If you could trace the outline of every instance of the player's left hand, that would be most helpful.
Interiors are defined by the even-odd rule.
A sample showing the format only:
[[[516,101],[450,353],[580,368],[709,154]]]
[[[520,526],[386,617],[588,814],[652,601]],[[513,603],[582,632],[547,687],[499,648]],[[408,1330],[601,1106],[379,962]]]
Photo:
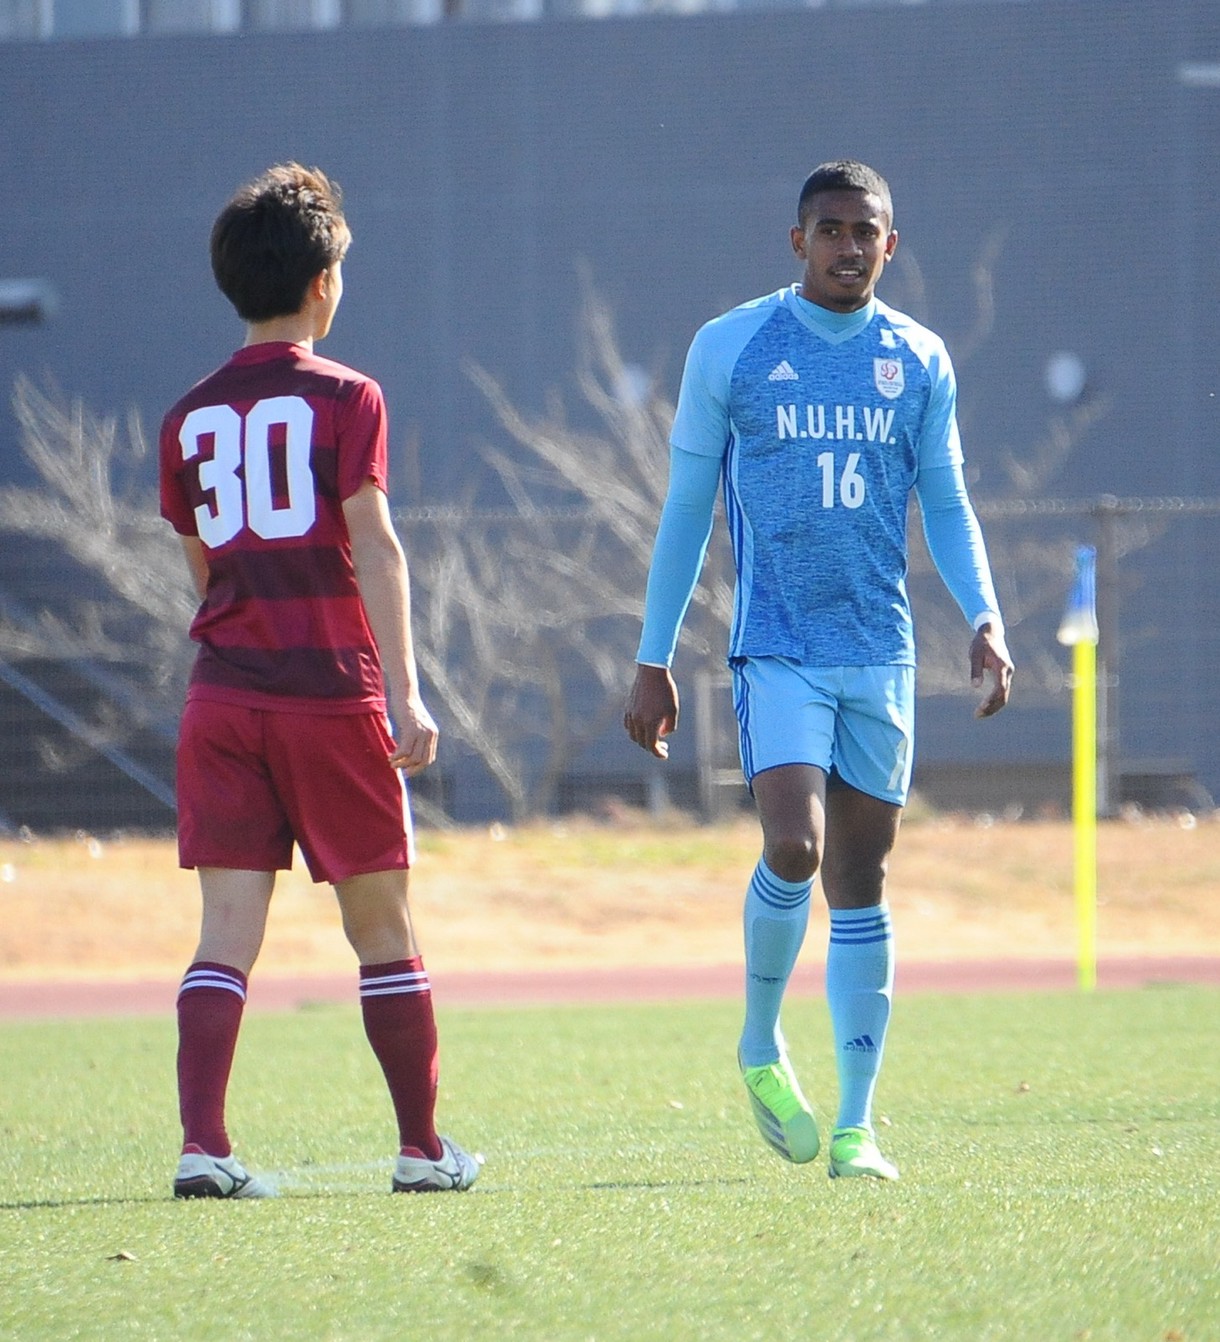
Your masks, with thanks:
[[[407,699],[404,709],[394,717],[396,744],[388,759],[389,764],[411,776],[431,765],[436,757],[439,730],[429,711],[419,698]]]
[[[1002,633],[993,632],[991,625],[985,625],[975,633],[970,649],[971,684],[976,688],[981,687],[988,673],[993,677],[992,689],[975,709],[975,718],[990,717],[1001,710],[1009,700],[1014,667]]]
[[[668,743],[663,739],[677,729],[680,708],[677,687],[668,668],[638,663],[635,678],[624,714],[624,727],[632,740],[658,759],[667,759],[669,750]]]

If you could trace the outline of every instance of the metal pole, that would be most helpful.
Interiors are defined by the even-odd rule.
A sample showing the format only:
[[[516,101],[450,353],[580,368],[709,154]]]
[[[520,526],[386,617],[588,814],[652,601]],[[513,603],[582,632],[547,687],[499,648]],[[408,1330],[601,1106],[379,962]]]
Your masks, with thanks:
[[[1075,845],[1074,872],[1078,943],[1077,954],[1078,984],[1082,991],[1091,991],[1096,987],[1097,843],[1096,670],[1096,645],[1086,639],[1073,646],[1073,810]]]
[[[1098,622],[1097,673],[1099,695],[1097,732],[1098,766],[1097,809],[1100,816],[1112,817],[1119,812],[1122,800],[1121,790],[1122,762],[1120,723],[1120,681],[1118,545],[1118,520],[1124,511],[1122,503],[1112,495],[1102,495],[1093,510],[1097,526],[1097,616]]]
[[[1072,743],[1074,863],[1078,935],[1077,963],[1079,987],[1089,992],[1096,986],[1096,922],[1097,888],[1096,851],[1098,806],[1097,705],[1097,651],[1099,632],[1097,616],[1097,554],[1093,546],[1077,548],[1075,580],[1057,636],[1060,642],[1072,647]]]
[[[713,823],[718,819],[719,799],[714,777],[716,764],[715,753],[715,731],[712,676],[706,669],[700,668],[694,675],[694,703],[696,767],[700,812],[705,823]]]

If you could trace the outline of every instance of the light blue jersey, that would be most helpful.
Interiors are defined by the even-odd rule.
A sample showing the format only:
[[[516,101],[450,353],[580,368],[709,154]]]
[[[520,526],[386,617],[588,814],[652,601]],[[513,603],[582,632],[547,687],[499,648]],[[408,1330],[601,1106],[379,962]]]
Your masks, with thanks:
[[[729,657],[787,657],[804,666],[872,666],[914,664],[913,624],[906,588],[908,503],[922,473],[960,481],[962,455],[955,414],[956,383],[945,345],[934,333],[875,299],[857,313],[834,314],[804,302],[793,286],[733,309],[699,329],[687,357],[671,441],[675,450],[719,462],[738,578]],[[969,618],[997,608],[976,522],[965,503],[974,532],[961,543],[979,548],[952,589]],[[677,627],[647,630],[639,659],[668,661]]]

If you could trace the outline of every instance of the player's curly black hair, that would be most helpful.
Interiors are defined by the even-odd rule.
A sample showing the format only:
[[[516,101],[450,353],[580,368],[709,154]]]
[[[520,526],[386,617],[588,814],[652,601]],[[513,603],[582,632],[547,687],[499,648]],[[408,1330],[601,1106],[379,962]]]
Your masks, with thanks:
[[[873,168],[854,160],[838,160],[820,164],[805,180],[798,199],[797,222],[799,227],[805,228],[812,198],[824,192],[846,190],[858,191],[872,194],[880,198],[892,227],[893,209],[890,189],[885,179]]]
[[[320,170],[291,162],[274,166],[239,189],[218,216],[212,228],[210,244],[212,267],[218,286],[246,322],[259,322],[300,312],[311,280],[343,258],[351,238],[342,211],[342,190]]]

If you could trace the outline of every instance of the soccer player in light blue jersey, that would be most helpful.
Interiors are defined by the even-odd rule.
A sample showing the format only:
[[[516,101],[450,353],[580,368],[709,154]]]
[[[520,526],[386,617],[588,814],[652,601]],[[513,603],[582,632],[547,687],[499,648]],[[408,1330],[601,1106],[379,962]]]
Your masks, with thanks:
[[[624,725],[634,742],[662,759],[679,717],[679,695],[670,670],[681,625],[703,563],[720,486],[738,575],[729,647],[743,768],[760,816],[764,849],[744,899],[746,1003],[738,1060],[758,1130],[779,1155],[798,1164],[814,1159],[820,1146],[817,1122],[790,1066],[780,1023],[781,1002],[807,929],[812,882],[819,871],[830,914],[826,982],[836,1054],[840,1102],[829,1145],[829,1175],[896,1179],[899,1171],[877,1148],[871,1109],[890,1016],[894,956],[884,877],[911,781],[915,645],[906,584],[908,503],[915,492],[932,559],[974,634],[968,651],[972,683],[987,688],[975,716],[988,718],[1007,704],[1013,672],[983,540],[965,488],[952,364],[941,338],[874,297],[875,286],[897,245],[889,187],[876,171],[856,161],[823,163],[804,182],[790,242],[803,271],[799,283],[733,309],[700,328],[688,352],[671,440],[670,480],[648,578],[644,624]]]

